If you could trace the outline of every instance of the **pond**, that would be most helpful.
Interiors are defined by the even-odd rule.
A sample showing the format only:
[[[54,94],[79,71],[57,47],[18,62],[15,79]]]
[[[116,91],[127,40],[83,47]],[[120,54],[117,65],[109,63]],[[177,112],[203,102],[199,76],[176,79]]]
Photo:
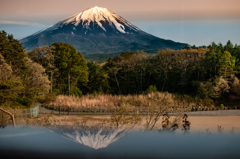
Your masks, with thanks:
[[[240,159],[239,149],[240,145],[240,133],[239,116],[226,116],[220,117],[210,116],[196,117],[184,115],[172,116],[165,114],[160,117],[155,114],[149,115],[129,115],[123,114],[114,114],[110,116],[71,116],[41,115],[37,118],[26,119],[22,124],[18,124],[15,130],[11,124],[0,130],[0,154],[1,158],[89,158],[115,158],[157,158],[155,159],[164,158],[215,158],[219,159],[223,158]],[[216,125],[217,123],[223,126]]]
[[[0,156],[4,158],[16,157],[17,158],[96,158],[219,158],[217,159],[226,158],[239,158],[240,136],[239,134],[221,133],[194,133],[174,132],[148,131],[139,131],[135,130],[130,127],[120,126],[119,128],[105,129],[98,127],[73,129],[71,128],[56,127],[40,128],[22,128],[14,129],[10,128],[0,129]]]

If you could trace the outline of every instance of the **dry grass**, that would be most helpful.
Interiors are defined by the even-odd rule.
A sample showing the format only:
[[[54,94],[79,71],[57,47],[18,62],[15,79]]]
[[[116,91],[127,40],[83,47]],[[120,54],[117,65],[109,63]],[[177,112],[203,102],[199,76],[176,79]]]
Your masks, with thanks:
[[[130,106],[146,106],[154,104],[159,104],[170,105],[168,104],[174,105],[174,103],[172,95],[168,93],[163,93],[157,92],[155,93],[151,93],[143,95],[125,95],[127,96],[119,95],[121,96],[114,95],[116,96],[110,95],[85,95],[81,97],[72,96],[60,95],[57,98],[54,102],[50,102],[49,104],[51,105],[60,106],[81,107],[109,107],[118,107],[127,105]]]
[[[89,107],[106,106],[120,106],[120,96],[104,95],[96,95],[98,96],[90,95],[86,95],[81,97],[71,96],[63,95],[59,95],[55,101],[50,103],[50,105],[54,104],[56,106],[66,106],[85,107]]]

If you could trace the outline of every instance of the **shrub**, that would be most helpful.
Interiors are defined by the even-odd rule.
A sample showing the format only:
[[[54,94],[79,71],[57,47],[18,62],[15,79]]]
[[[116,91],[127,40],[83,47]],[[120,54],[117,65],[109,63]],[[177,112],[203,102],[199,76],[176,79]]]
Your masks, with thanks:
[[[71,94],[77,96],[77,97],[81,97],[82,96],[82,92],[78,87],[74,87],[71,91]]]
[[[41,101],[46,103],[50,102],[55,101],[57,97],[55,92],[51,93],[50,93],[47,95],[46,96],[44,101]]]
[[[222,104],[220,104],[220,109],[223,110],[224,109],[224,105]]]
[[[34,103],[34,100],[32,98],[24,97],[22,98],[18,97],[16,101],[18,102],[16,103],[20,103],[18,104],[23,105],[29,107]]]
[[[208,98],[207,98],[203,100],[203,104],[209,106],[215,105],[214,104],[214,103],[212,99]]]
[[[151,84],[146,92],[148,93],[157,92],[157,88],[155,84],[154,86],[152,85]]]

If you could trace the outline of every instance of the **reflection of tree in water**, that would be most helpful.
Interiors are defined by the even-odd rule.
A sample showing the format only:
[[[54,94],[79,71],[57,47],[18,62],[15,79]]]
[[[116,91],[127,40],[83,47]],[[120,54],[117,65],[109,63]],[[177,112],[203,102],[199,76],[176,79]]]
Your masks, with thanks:
[[[130,125],[134,126],[140,122],[142,117],[138,114],[131,114],[131,110],[127,107],[121,107],[116,109],[115,109],[114,113],[111,114],[111,121],[110,121],[112,125],[117,127],[118,129],[119,125]]]
[[[222,134],[224,129],[223,127],[218,125],[217,129],[218,131],[218,133]]]
[[[168,113],[165,113],[162,118],[162,129],[158,130],[160,132],[175,132],[176,128],[177,130],[180,124],[179,121],[180,116],[175,116],[173,120],[171,121],[170,122],[170,117]]]
[[[170,118],[171,118],[168,113],[165,113],[162,118],[162,129],[159,129],[158,132],[175,132],[178,128],[182,127],[182,129],[184,132],[185,133],[189,133],[190,128],[190,124],[192,124],[187,120],[188,116],[186,114],[182,115],[173,116],[173,118],[171,121]],[[183,119],[181,124],[181,118]]]
[[[182,131],[183,129],[184,133],[189,133],[191,123],[187,120],[188,116],[189,115],[184,114],[183,118],[182,116],[183,121],[182,119],[183,126]]]

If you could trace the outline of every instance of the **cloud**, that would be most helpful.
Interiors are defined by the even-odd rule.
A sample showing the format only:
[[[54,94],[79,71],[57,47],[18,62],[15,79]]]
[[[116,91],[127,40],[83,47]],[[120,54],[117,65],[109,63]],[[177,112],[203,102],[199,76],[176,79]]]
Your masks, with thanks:
[[[21,25],[36,26],[44,26],[42,24],[29,22],[20,21],[16,21],[4,20],[0,20],[0,24],[6,24]]]

